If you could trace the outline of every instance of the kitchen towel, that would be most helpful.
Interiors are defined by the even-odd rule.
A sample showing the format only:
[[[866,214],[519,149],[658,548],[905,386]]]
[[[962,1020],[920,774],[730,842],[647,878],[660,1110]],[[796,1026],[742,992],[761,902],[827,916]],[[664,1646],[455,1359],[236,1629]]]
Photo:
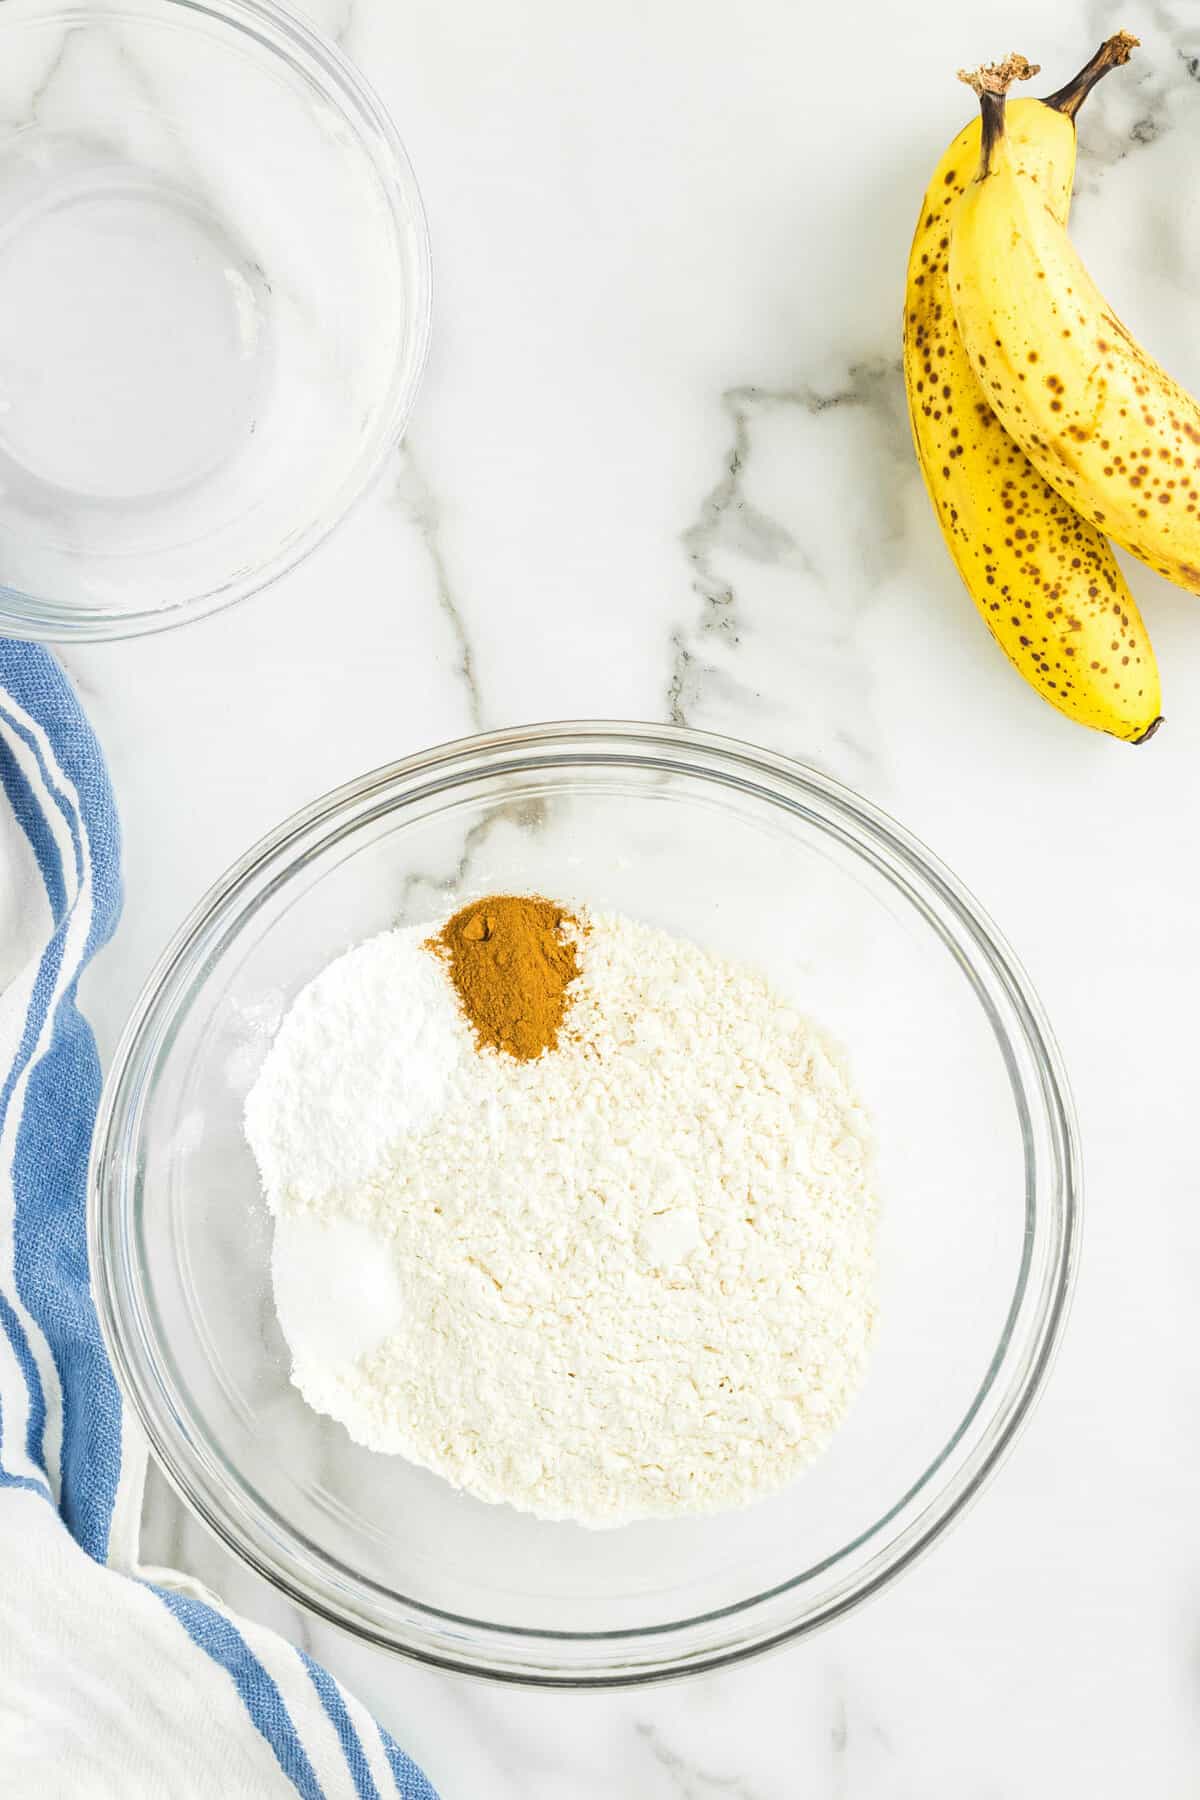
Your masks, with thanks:
[[[116,1390],[89,1290],[85,1219],[87,1162],[101,1080],[94,1040],[76,1002],[80,971],[113,932],[120,909],[119,834],[110,786],[96,741],[57,662],[42,648],[0,639],[0,1424],[0,1794],[19,1800],[246,1800],[298,1794],[312,1800],[437,1800],[427,1780],[362,1706],[313,1661],[274,1634],[233,1616],[181,1574],[140,1566],[138,1540],[147,1446]]]

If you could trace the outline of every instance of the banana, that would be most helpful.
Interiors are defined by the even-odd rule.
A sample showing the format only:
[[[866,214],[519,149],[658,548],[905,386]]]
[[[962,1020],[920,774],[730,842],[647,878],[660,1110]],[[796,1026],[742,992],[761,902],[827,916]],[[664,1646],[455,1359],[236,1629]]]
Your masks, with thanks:
[[[981,83],[981,163],[955,214],[950,251],[952,294],[957,323],[992,407],[1045,479],[1117,543],[1179,585],[1200,594],[1200,406],[1136,341],[1103,298],[1058,219],[1023,173],[1007,132],[1004,91]]]
[[[913,435],[925,481],[949,550],[984,619],[1011,661],[1048,702],[1079,722],[1133,742],[1144,741],[1158,724],[1160,697],[1154,655],[1127,587],[1105,539],[1046,483],[995,417],[955,325],[948,268],[951,226],[981,154],[981,121],[977,118],[955,138],[935,170],[924,201],[910,256],[904,320],[904,365]],[[1018,99],[1008,104],[1009,140],[1025,181],[1040,191],[1060,219],[1068,212],[1075,157],[1074,115],[1097,79],[1128,57],[1133,39],[1111,38],[1073,81],[1047,100]],[[1037,71],[1014,56],[990,75],[1005,82]]]

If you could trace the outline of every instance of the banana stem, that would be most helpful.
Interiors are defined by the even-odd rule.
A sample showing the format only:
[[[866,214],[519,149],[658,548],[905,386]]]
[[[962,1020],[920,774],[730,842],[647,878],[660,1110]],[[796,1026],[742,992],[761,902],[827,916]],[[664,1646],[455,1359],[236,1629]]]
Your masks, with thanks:
[[[980,100],[982,120],[980,179],[988,173],[993,153],[1004,132],[1006,94],[1013,81],[1030,79],[1040,68],[1016,52],[999,62],[982,65],[974,71],[959,70],[959,78],[975,91]],[[1128,32],[1120,31],[1104,41],[1088,63],[1063,87],[1044,99],[1043,103],[1074,121],[1082,104],[1097,83],[1112,69],[1128,61],[1139,40]]]
[[[1120,31],[1105,41],[1085,66],[1064,86],[1044,99],[1044,104],[1074,120],[1081,106],[1094,86],[1112,69],[1127,62],[1140,40],[1125,31]]]
[[[996,147],[1003,136],[1005,128],[1006,94],[985,89],[980,92],[981,120],[981,153],[978,179],[982,180],[988,174]]]
[[[1040,65],[1030,63],[1023,55],[1014,52],[998,63],[982,65],[974,71],[959,70],[959,79],[971,87],[979,97],[982,115],[981,157],[978,178],[982,179],[988,172],[992,154],[1004,131],[1005,102],[1008,89],[1014,80],[1027,80],[1040,71]]]
[[[1040,72],[1040,65],[1031,63],[1019,53],[1013,53],[996,63],[982,65],[974,70],[958,70],[958,78],[969,86],[981,97],[986,93],[1004,96],[1013,81],[1029,79]]]

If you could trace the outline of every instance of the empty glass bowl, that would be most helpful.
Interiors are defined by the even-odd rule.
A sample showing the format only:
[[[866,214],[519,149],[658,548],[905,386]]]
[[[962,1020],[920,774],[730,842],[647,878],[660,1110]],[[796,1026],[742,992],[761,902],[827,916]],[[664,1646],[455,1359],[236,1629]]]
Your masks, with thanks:
[[[429,329],[430,269],[423,209],[406,155],[381,104],[337,49],[269,0],[5,0],[0,10],[0,630],[48,638],[114,637],[172,624],[241,599],[292,566],[331,529],[360,494],[403,429],[423,367]]]
[[[316,802],[251,851],[203,901],[162,960],[130,1024],[105,1091],[92,1165],[91,1242],[98,1306],[119,1379],[172,1482],[219,1537],[292,1598],[368,1640],[443,1665],[508,1679],[579,1685],[637,1681],[713,1667],[821,1625],[895,1577],[955,1519],[1005,1452],[1045,1376],[1064,1318],[1079,1224],[1075,1132],[1059,1057],[1027,981],[1004,944],[957,882],[899,827],[839,784],[780,756],[671,727],[576,724],[506,732],[445,747],[379,771]],[[484,891],[534,891],[623,911],[756,964],[845,1044],[880,1137],[880,1326],[865,1386],[827,1454],[785,1491],[744,1511],[594,1532],[474,1501],[423,1470],[360,1448],[293,1390],[269,1289],[270,1224],[241,1125],[242,1104],[280,1018],[302,984],[348,945],[393,923],[426,921]]]

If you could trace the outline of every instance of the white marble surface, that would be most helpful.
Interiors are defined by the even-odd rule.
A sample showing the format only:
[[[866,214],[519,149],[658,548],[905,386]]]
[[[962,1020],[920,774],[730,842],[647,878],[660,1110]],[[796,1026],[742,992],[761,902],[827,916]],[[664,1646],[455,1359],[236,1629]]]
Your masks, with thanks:
[[[501,1690],[405,1666],[300,1618],[210,1543],[158,1481],[149,1494],[151,1547],[311,1646],[372,1704],[451,1800],[797,1800],[1023,1800],[1036,1793],[1180,1796],[1196,1791],[1200,1336],[1196,1329],[1195,1021],[1200,1014],[1195,797],[1200,764],[1200,619],[1195,601],[1132,569],[1163,665],[1168,726],[1140,753],[1064,724],[1012,676],[966,600],[942,548],[909,451],[897,357],[903,263],[926,172],[970,106],[954,68],[1016,47],[1042,60],[1054,86],[1118,25],[1140,33],[1145,49],[1091,101],[1083,120],[1076,234],[1114,301],[1180,376],[1200,388],[1200,11],[1187,0],[1069,0],[1054,16],[1037,0],[865,0],[858,7],[672,0],[606,6],[311,0],[393,107],[429,203],[437,276],[434,353],[408,441],[371,497],[319,553],[267,595],[185,632],[67,654],[110,758],[127,834],[128,903],[120,935],[89,981],[88,999],[106,1051],[159,944],[206,884],[259,833],[316,793],[381,761],[478,728],[564,716],[672,717],[799,754],[858,786],[922,835],[983,898],[1023,955],[1061,1036],[1079,1101],[1089,1179],[1085,1246],[1074,1314],[1055,1377],[1014,1457],[967,1521],[887,1595],[823,1636],[728,1674],[668,1689],[587,1697]]]

